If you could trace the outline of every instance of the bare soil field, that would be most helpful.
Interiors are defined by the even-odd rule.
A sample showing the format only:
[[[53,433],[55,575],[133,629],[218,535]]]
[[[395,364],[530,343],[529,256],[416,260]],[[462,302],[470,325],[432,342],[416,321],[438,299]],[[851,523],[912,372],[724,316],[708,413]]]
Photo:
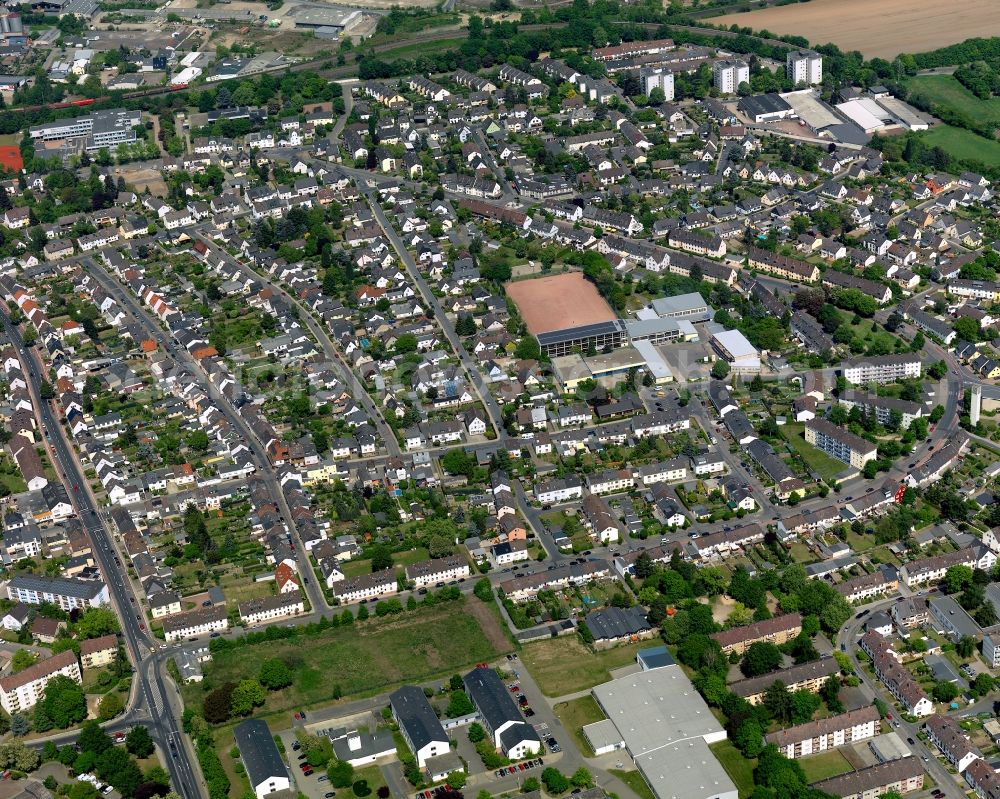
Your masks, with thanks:
[[[590,282],[580,272],[570,272],[554,276],[511,282],[506,285],[507,294],[514,300],[530,333],[535,334],[617,319],[614,312]]]
[[[815,45],[833,42],[845,51],[860,50],[867,58],[878,57],[890,59],[903,52],[916,53],[963,41],[968,38],[1000,35],[1000,17],[992,0],[959,0],[943,3],[938,0],[884,0],[874,3],[869,0],[812,0],[811,2],[780,6],[713,18],[712,23],[767,30],[777,34],[795,34],[803,36]]]

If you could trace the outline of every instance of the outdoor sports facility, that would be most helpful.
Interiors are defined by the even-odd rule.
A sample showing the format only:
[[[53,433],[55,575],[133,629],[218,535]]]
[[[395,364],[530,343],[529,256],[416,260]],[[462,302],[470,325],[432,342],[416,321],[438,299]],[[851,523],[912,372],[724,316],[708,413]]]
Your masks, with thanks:
[[[534,335],[615,320],[617,316],[591,283],[580,272],[568,272],[559,275],[513,282],[506,284],[507,294],[513,299],[530,333]]]
[[[916,53],[959,42],[971,37],[1000,35],[1000,19],[993,0],[953,0],[946,2],[935,0],[813,0],[807,3],[795,3],[713,18],[711,22],[727,27],[732,24],[784,34],[796,34],[804,37],[814,44],[835,43],[843,50],[860,50],[867,58],[882,57],[890,60],[900,53]]]

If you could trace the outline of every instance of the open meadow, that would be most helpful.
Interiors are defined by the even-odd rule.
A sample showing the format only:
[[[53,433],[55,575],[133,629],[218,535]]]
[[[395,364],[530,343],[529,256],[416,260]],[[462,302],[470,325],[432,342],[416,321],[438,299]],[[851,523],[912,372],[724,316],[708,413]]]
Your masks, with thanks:
[[[464,599],[393,616],[330,629],[314,635],[305,635],[216,651],[210,664],[206,665],[204,682],[184,687],[185,704],[199,708],[206,692],[228,681],[236,682],[257,676],[262,662],[270,658],[279,658],[292,668],[295,678],[291,687],[269,693],[264,710],[270,712],[317,706],[343,696],[369,695],[405,683],[417,683],[447,676],[469,669],[478,662],[488,661],[510,648],[497,618],[484,603]]]
[[[812,0],[811,2],[769,7],[744,13],[730,14],[710,19],[715,24],[736,25],[779,34],[792,34],[805,37],[815,45],[834,42],[844,51],[859,50],[868,58],[881,57],[890,60],[900,53],[917,53],[960,42],[968,38],[1000,35],[1000,17],[992,0],[955,0],[946,4],[933,0],[884,0],[874,3],[864,0]]]

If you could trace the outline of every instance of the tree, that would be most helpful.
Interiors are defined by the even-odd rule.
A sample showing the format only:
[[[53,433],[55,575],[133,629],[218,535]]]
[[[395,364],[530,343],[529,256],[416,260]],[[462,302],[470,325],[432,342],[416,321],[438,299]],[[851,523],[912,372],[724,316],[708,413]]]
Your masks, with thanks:
[[[0,764],[4,768],[9,768],[24,772],[30,772],[38,767],[40,758],[37,751],[28,747],[21,741],[7,741],[0,745]]]
[[[950,682],[943,681],[935,684],[932,694],[935,701],[943,703],[950,703],[958,696],[959,690],[957,686]]]
[[[11,669],[12,673],[16,673],[22,671],[30,666],[34,665],[38,660],[38,656],[30,651],[25,649],[19,649],[14,652],[11,661]]]
[[[564,793],[570,789],[571,785],[569,780],[559,771],[553,767],[549,766],[544,769],[540,776],[547,793],[551,795],[558,795]]]
[[[393,565],[392,554],[388,547],[383,545],[379,545],[371,548],[371,569],[372,573],[384,570],[391,569]]]
[[[786,686],[781,680],[775,680],[765,693],[763,704],[772,718],[784,725],[791,719],[791,695]]]
[[[636,560],[634,566],[634,573],[636,578],[641,579],[645,579],[651,575],[655,569],[655,565],[650,555],[646,551],[642,551]]]
[[[352,765],[346,761],[334,760],[330,764],[327,770],[327,775],[332,786],[336,788],[344,788],[348,787],[352,784],[354,777],[354,769]]]
[[[77,741],[80,751],[85,752],[90,752],[99,755],[114,745],[110,737],[96,721],[89,720],[82,725],[80,734]]]
[[[120,629],[117,617],[112,609],[104,607],[96,607],[87,609],[80,617],[75,624],[76,633],[82,638],[91,639],[117,633]]]
[[[460,689],[451,692],[448,706],[446,710],[446,715],[450,718],[459,718],[475,712],[475,708],[464,690]]]
[[[493,591],[489,580],[484,577],[477,581],[474,588],[474,593],[477,598],[484,602],[493,602]]]
[[[755,758],[760,754],[763,748],[763,732],[759,723],[752,719],[748,719],[739,727],[734,738],[734,742],[746,758]]]
[[[946,572],[943,581],[943,586],[946,592],[951,593],[957,593],[963,589],[972,582],[973,576],[973,570],[968,566],[960,564],[949,567]]]
[[[237,684],[231,682],[227,682],[207,694],[203,700],[202,713],[205,720],[211,723],[222,723],[230,718],[232,711],[232,696]]]
[[[976,643],[975,639],[967,635],[963,635],[956,645],[956,652],[960,657],[965,658],[971,657],[976,647]]]
[[[96,765],[97,774],[100,778],[114,787],[124,796],[134,796],[137,788],[143,782],[143,776],[138,766],[134,760],[124,749],[117,747],[112,747],[98,757]]]
[[[471,743],[476,744],[482,741],[486,738],[486,734],[484,728],[478,723],[475,722],[470,725],[468,732],[468,736]]]
[[[98,707],[98,712],[100,720],[108,720],[120,714],[124,709],[124,702],[116,692],[112,691],[103,696]]]
[[[725,379],[730,373],[730,367],[729,363],[723,360],[717,360],[713,365],[711,372],[711,377],[720,380]]]
[[[261,683],[254,679],[246,679],[239,682],[233,692],[231,698],[231,715],[244,716],[251,714],[254,708],[263,704],[266,698],[266,692]]]
[[[821,703],[821,699],[816,694],[804,689],[795,692],[791,694],[790,702],[791,722],[794,724],[802,724],[809,721]]]
[[[574,788],[588,788],[593,786],[593,778],[590,772],[584,767],[580,767],[571,775],[570,780]]]
[[[768,673],[775,670],[781,665],[783,658],[781,651],[777,646],[769,642],[758,641],[751,644],[747,649],[740,664],[740,669],[746,677],[753,677]]]
[[[20,713],[14,711],[10,718],[10,732],[15,737],[24,737],[30,730],[30,725],[27,717]]]
[[[139,758],[145,758],[150,756],[154,750],[154,744],[150,734],[147,728],[140,724],[131,728],[126,736],[126,748],[130,753]]]
[[[65,728],[86,718],[86,701],[82,688],[68,677],[60,675],[51,680],[46,687],[41,701],[36,704],[35,709],[36,717],[35,730],[39,729],[38,721],[41,720],[59,728]]]
[[[274,658],[265,661],[262,665],[259,677],[259,682],[270,691],[278,690],[290,686],[293,681],[293,672],[284,661],[278,658]]]

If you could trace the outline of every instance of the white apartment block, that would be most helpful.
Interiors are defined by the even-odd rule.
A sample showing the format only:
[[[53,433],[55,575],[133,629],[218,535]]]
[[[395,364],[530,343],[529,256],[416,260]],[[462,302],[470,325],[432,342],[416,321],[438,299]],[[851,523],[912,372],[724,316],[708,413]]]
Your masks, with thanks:
[[[784,756],[793,759],[809,755],[872,738],[880,731],[881,716],[873,704],[858,709],[815,721],[776,731],[766,736],[767,742],[775,745]]]
[[[165,618],[163,622],[163,628],[166,642],[171,643],[188,638],[228,630],[228,615],[225,606],[214,606],[199,609]]]
[[[741,84],[750,81],[750,70],[747,62],[740,60],[722,60],[716,62],[713,66],[714,85],[719,91],[725,94],[735,94]]]
[[[544,505],[566,502],[575,499],[581,499],[583,494],[583,487],[581,482],[577,477],[556,478],[540,485],[535,489],[537,501]]]
[[[302,614],[305,610],[304,600],[300,590],[295,590],[271,596],[246,601],[239,604],[239,611],[241,619],[248,625],[257,624],[277,619]]]
[[[856,359],[843,362],[841,368],[843,376],[848,383],[856,385],[872,382],[881,383],[890,382],[900,379],[919,378],[921,374],[921,362],[918,356],[904,353]]]
[[[407,566],[405,570],[407,581],[413,583],[416,588],[432,587],[438,584],[469,577],[471,573],[468,561],[459,554],[447,557],[434,559]]]
[[[809,50],[790,51],[786,57],[786,72],[789,79],[796,85],[803,84],[814,85],[822,83],[822,57],[819,53]]]
[[[653,90],[659,88],[664,92],[665,100],[668,102],[673,101],[675,96],[674,75],[671,71],[661,68],[644,68],[640,70],[640,79],[644,94],[648,96]]]
[[[35,705],[42,697],[45,688],[49,681],[59,675],[67,677],[82,686],[82,676],[76,655],[72,650],[68,650],[36,663],[18,673],[0,678],[0,706],[9,714],[26,711]]]
[[[396,594],[398,589],[397,576],[393,569],[360,576],[354,579],[335,582],[332,586],[332,591],[335,597],[340,600],[341,604],[351,604],[363,601],[376,599]]]

